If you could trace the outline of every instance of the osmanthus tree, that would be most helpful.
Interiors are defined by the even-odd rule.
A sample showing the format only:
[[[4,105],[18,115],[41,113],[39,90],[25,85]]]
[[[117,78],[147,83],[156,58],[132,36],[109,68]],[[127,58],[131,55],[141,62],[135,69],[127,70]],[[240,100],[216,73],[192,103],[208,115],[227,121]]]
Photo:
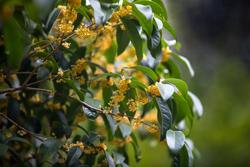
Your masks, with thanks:
[[[142,157],[138,140],[150,136],[164,142],[169,153],[173,159],[173,166],[193,166],[193,160],[195,149],[192,142],[188,137],[194,120],[202,115],[202,107],[198,98],[188,90],[186,82],[182,80],[183,74],[180,69],[187,71],[193,76],[194,72],[187,58],[177,54],[175,33],[168,22],[167,14],[163,1],[157,0],[58,0],[54,4],[54,8],[46,19],[42,19],[35,3],[30,0],[2,0],[0,4],[0,29],[1,33],[0,40],[1,67],[0,78],[0,123],[1,127],[0,136],[0,162],[2,166],[107,166],[111,167],[120,166],[125,167],[130,165],[127,150],[128,145],[133,145],[135,158],[139,162]],[[169,41],[164,38],[167,33],[173,40]]]

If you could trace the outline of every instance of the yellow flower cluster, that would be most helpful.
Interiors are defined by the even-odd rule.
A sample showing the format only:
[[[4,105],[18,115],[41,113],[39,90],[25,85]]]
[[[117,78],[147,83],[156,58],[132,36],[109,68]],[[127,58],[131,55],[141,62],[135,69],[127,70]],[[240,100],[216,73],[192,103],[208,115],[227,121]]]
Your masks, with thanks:
[[[113,13],[112,16],[109,21],[114,24],[116,24],[120,22],[120,18],[125,16],[131,14],[132,10],[132,6],[128,5],[127,6],[123,6],[119,8],[119,10]]]
[[[79,59],[78,59],[75,64],[76,65],[72,65],[72,71],[71,69],[72,75],[72,76],[76,77],[78,75],[82,73],[86,68],[87,64],[85,59],[83,58]]]
[[[72,43],[67,42],[63,42],[62,45],[63,47],[69,49],[71,44]]]
[[[73,1],[69,1],[69,3],[67,6],[59,5],[58,8],[60,11],[60,13],[55,22],[48,36],[48,39],[54,42],[57,42],[61,40],[59,39],[63,36],[70,34],[74,30],[74,26],[73,24],[77,18],[77,13],[74,7],[76,6],[74,5],[78,5],[79,2],[73,3]],[[65,42],[63,46],[69,47],[70,46],[66,43]]]
[[[89,27],[85,27],[84,23],[83,25],[82,23],[75,31],[76,34],[78,38],[79,38],[83,39],[92,37],[95,38],[97,34],[96,32],[92,31]]]
[[[102,27],[101,27],[97,30],[99,35],[97,39],[93,45],[94,50],[95,49],[98,49],[99,52],[102,53],[104,52],[111,47],[113,41],[115,37],[115,30],[112,25],[111,26],[108,22],[108,24]]]
[[[127,79],[124,79],[120,80],[117,86],[118,90],[115,91],[113,96],[111,97],[111,101],[109,103],[109,107],[113,108],[113,107],[117,106],[120,102],[124,100],[125,96],[124,95],[127,91],[129,87],[129,84],[131,81]]]
[[[62,105],[58,102],[49,101],[47,104],[47,107],[52,110],[60,110],[62,107]]]
[[[58,30],[60,34],[66,35],[72,32],[74,28],[74,25],[73,24],[77,17],[77,13],[74,9],[69,6],[61,6],[57,7],[60,9],[60,14],[58,20],[57,19],[58,24],[57,29],[58,27],[57,31]]]
[[[137,104],[135,100],[133,99],[129,99],[127,103],[129,110],[130,111],[134,113],[137,111]]]
[[[147,91],[153,96],[160,96],[160,93],[157,85],[150,85],[149,87],[148,85]]]
[[[141,95],[137,100],[138,102],[144,105],[148,103],[149,101],[148,97],[145,95]]]
[[[79,147],[83,153],[84,152],[86,154],[97,154],[97,153],[107,149],[107,146],[103,143],[102,143],[97,146],[94,146],[96,147],[86,145],[82,142],[77,141],[76,143],[72,143],[70,144],[66,143],[64,146],[64,149],[65,147],[66,151],[70,151],[69,150],[74,147]]]
[[[167,48],[163,48],[162,51],[162,60],[161,60],[163,63],[168,61],[170,57],[171,52],[172,52],[169,47],[165,47]]]
[[[64,73],[62,69],[60,68],[57,73],[57,74],[59,77],[63,77]]]
[[[30,98],[29,101],[36,104],[41,103],[41,99],[39,94],[36,94]]]
[[[17,134],[21,136],[24,136],[28,133],[22,130],[18,130],[17,133]]]

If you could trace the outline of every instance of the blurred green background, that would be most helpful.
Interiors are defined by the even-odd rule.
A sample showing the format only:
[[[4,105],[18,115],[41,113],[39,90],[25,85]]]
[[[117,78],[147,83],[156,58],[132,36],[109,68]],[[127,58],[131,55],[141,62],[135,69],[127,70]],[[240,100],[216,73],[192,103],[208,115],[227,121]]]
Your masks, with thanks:
[[[242,0],[237,1],[227,0],[169,0],[166,1],[170,21],[175,29],[176,29],[178,40],[182,45],[181,53],[189,58],[196,72],[195,78],[190,79],[189,83],[191,90],[197,94],[201,99],[205,110],[204,116],[199,120],[195,122],[191,137],[200,153],[200,157],[195,161],[195,166],[202,167],[215,167],[228,166],[226,167],[250,166],[250,9],[249,11],[250,2]],[[139,164],[134,163],[133,166],[150,167],[155,166],[159,167],[170,166],[171,163],[165,150],[165,146],[161,144],[153,144],[147,141],[142,141],[142,162]]]

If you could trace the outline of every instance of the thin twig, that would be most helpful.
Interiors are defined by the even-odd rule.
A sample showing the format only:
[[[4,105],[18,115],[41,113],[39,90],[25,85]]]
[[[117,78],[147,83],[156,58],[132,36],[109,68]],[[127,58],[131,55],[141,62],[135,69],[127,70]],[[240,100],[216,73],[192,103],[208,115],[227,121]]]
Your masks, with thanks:
[[[39,135],[28,130],[21,126],[13,120],[6,115],[0,112],[0,115],[9,121],[18,128],[22,130],[28,134],[29,134],[39,140],[42,141],[46,140],[46,138],[43,138]]]

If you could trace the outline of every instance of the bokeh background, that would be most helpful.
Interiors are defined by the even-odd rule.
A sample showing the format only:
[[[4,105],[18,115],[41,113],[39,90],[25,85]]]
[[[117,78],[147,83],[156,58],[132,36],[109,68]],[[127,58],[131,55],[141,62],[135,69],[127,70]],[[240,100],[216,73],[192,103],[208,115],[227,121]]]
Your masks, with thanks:
[[[215,167],[228,166],[226,167],[250,166],[250,1],[246,0],[240,0],[236,1],[230,0],[168,0],[166,2],[170,21],[175,29],[176,29],[178,40],[182,45],[181,53],[190,59],[196,72],[195,76],[189,83],[191,90],[201,98],[205,111],[203,118],[195,123],[191,136],[201,155],[194,164],[199,167]],[[157,152],[152,151],[153,145],[144,141],[143,149],[147,148],[143,158],[148,159],[142,162],[141,167],[160,166],[168,166],[164,163],[169,160],[165,158],[169,155],[167,155],[162,148],[161,144],[157,146]],[[152,155],[154,158],[154,162],[149,160]]]

